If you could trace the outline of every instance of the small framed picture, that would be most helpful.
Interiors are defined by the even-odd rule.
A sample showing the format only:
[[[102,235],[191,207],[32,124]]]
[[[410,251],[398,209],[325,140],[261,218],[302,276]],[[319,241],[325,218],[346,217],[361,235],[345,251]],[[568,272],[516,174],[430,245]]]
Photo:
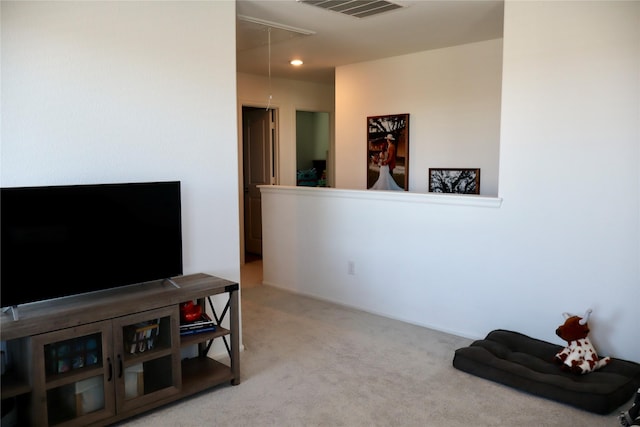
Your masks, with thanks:
[[[480,194],[480,168],[429,168],[429,192],[442,193],[473,194]]]

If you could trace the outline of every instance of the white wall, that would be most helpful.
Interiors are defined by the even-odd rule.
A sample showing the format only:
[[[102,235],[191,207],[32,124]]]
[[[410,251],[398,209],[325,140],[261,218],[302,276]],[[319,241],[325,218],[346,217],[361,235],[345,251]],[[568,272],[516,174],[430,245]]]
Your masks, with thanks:
[[[529,295],[535,317],[545,319],[560,311],[579,312],[590,306],[594,309],[593,331],[603,350],[640,361],[640,341],[630,338],[638,335],[637,309],[631,301],[640,301],[640,24],[640,2],[518,2],[506,4],[502,124],[501,139],[500,195],[504,198],[504,216],[498,237],[508,268],[501,269],[499,281],[506,284],[518,274],[524,273],[519,282],[520,302],[525,303]]]
[[[481,168],[480,194],[497,196],[500,137],[500,108],[502,61],[502,41],[500,39],[417,53],[340,67],[336,71],[336,187],[347,189],[367,189],[367,160],[366,116],[409,113],[409,192],[428,192],[428,168]]]
[[[16,186],[176,180],[182,181],[184,273],[205,272],[236,281],[240,280],[237,176],[238,171],[236,126],[236,99],[235,46],[227,41],[235,37],[235,5],[234,1],[214,2],[58,2],[2,1],[2,73],[1,186]]]
[[[581,314],[590,306],[594,311],[590,324],[594,342],[601,354],[640,361],[637,308],[640,297],[640,55],[640,2],[530,2],[508,1],[505,7],[499,164],[500,198],[357,191],[365,185],[364,170],[350,166],[360,164],[364,151],[364,117],[371,114],[411,113],[411,146],[422,154],[411,154],[412,169],[412,186],[424,185],[424,178],[417,178],[431,160],[414,133],[439,124],[424,113],[438,107],[420,108],[428,100],[423,89],[433,72],[427,67],[417,74],[400,71],[402,85],[395,98],[370,95],[389,73],[384,60],[341,68],[336,71],[336,140],[337,186],[353,190],[270,188],[263,192],[264,283],[467,337],[480,338],[496,328],[512,329],[540,339],[562,344],[554,332],[565,311]],[[424,54],[425,59],[448,57],[475,46],[470,45]],[[407,70],[417,59],[413,55],[389,59],[395,70]],[[496,52],[496,41],[482,44],[488,52]],[[348,262],[355,264],[355,275],[348,275]],[[445,121],[459,122],[455,116]],[[488,104],[497,105],[492,96]]]

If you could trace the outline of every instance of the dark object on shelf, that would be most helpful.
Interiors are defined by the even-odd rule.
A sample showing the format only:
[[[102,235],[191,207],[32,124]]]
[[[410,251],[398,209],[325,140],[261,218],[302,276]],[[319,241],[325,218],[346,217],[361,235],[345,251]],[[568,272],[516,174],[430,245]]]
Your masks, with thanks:
[[[124,331],[125,341],[125,350],[132,354],[139,353],[153,349],[156,344],[156,340],[159,334],[159,320],[148,321],[125,327]]]
[[[181,322],[180,329],[192,329],[197,328],[203,326],[208,326],[215,325],[215,323],[206,312],[202,312],[199,317],[191,321],[187,322]]]
[[[180,328],[180,336],[189,335],[206,332],[211,332],[216,330],[216,324],[207,314],[203,312],[200,317],[191,322],[181,323]]]
[[[192,301],[188,301],[180,304],[180,319],[181,323],[185,323],[192,322],[197,320],[201,318],[202,312],[202,307],[196,304]]]
[[[628,401],[640,386],[640,364],[620,359],[612,358],[610,364],[584,376],[562,371],[553,360],[556,353],[561,350],[562,346],[532,338],[517,332],[502,330],[494,330],[487,335],[485,339],[475,341],[470,346],[457,349],[453,361],[453,367],[479,377],[500,383],[529,393],[573,406],[587,411],[604,415],[612,412]]]
[[[212,326],[203,326],[199,328],[192,329],[188,329],[180,330],[180,334],[181,336],[185,336],[208,332],[213,332],[217,329],[215,325],[210,325]]]
[[[73,370],[97,364],[101,357],[100,350],[98,346],[99,335],[95,334],[89,336],[74,338],[45,346],[45,361],[47,374],[52,375],[64,373]]]

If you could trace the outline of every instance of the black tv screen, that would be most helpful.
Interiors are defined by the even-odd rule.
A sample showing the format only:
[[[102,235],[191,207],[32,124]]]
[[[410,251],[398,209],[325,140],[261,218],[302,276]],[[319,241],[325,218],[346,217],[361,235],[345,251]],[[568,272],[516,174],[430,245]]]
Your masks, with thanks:
[[[0,189],[1,255],[0,275],[1,307],[10,307],[22,304],[179,276],[182,272],[181,196],[179,181],[164,182],[5,188]]]

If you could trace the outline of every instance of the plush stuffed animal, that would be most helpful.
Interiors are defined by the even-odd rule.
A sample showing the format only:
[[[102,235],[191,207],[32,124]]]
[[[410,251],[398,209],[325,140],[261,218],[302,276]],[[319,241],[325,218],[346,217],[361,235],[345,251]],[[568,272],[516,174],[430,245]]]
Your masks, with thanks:
[[[563,369],[579,374],[585,374],[596,370],[606,365],[611,361],[610,356],[600,359],[588,337],[589,329],[587,322],[592,310],[588,309],[583,317],[564,313],[565,323],[557,328],[556,333],[559,337],[568,342],[567,346],[555,355],[555,361],[560,364]]]

